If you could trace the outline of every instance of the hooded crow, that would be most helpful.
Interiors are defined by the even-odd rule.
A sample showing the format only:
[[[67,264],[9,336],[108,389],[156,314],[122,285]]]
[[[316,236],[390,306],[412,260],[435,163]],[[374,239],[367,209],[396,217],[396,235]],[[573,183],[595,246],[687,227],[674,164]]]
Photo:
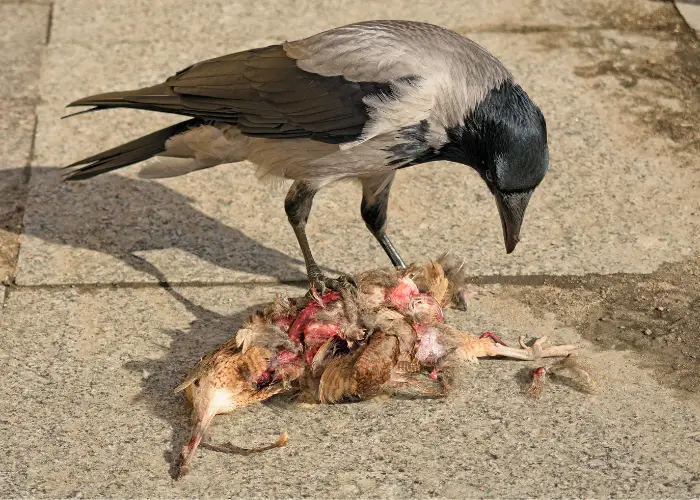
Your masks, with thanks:
[[[515,250],[528,201],[548,169],[547,125],[541,112],[498,59],[474,42],[450,30],[430,24],[404,21],[369,21],[340,27],[297,41],[244,51],[191,65],[160,84],[137,90],[100,94],[75,101],[68,106],[94,106],[89,111],[113,108],[130,108],[189,116],[188,120],[72,164],[66,180],[82,180],[154,157],[141,171],[142,178],[162,178],[176,176],[222,164],[247,160],[257,166],[259,177],[270,176],[293,180],[284,207],[303,254],[311,287],[319,293],[345,285],[343,279],[326,278],[313,258],[305,230],[315,193],[328,184],[346,178],[360,179],[363,192],[361,216],[396,268],[406,266],[385,231],[389,193],[397,169],[438,160],[458,162],[476,170],[494,195],[501,220],[507,254]]]

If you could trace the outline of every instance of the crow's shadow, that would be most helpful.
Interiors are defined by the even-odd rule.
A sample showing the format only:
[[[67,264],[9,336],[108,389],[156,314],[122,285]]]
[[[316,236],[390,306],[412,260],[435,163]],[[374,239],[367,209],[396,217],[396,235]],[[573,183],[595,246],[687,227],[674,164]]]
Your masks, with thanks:
[[[230,227],[198,210],[191,199],[159,182],[129,178],[113,174],[106,174],[86,181],[60,183],[61,168],[33,168],[24,233],[49,242],[106,253],[129,264],[132,253],[174,248],[192,254],[221,268],[276,278],[283,277],[287,281],[304,281],[305,277],[302,260],[268,247],[235,228]],[[254,206],[236,205],[236,186],[230,186],[232,204],[231,210],[255,210]],[[6,179],[17,178],[6,170],[1,175]],[[211,189],[222,189],[220,185]]]
[[[220,315],[194,303],[168,284],[167,276],[135,253],[173,248],[190,253],[221,268],[276,278],[284,275],[287,281],[305,283],[306,275],[301,271],[302,261],[261,244],[239,230],[228,226],[198,210],[191,199],[161,183],[108,174],[83,182],[60,183],[61,168],[33,168],[24,228],[17,222],[22,200],[18,199],[0,206],[0,229],[32,236],[48,242],[105,253],[120,260],[136,271],[152,276],[195,317],[186,331],[177,330],[169,331],[172,341],[163,357],[156,359],[139,359],[125,364],[126,368],[142,375],[141,392],[137,399],[145,402],[154,415],[170,424],[173,429],[170,450],[165,451],[165,459],[170,465],[172,475],[176,472],[178,453],[188,435],[190,410],[182,394],[174,394],[173,390],[200,357],[219,346],[232,336],[252,313],[264,305],[252,306],[232,316]],[[0,193],[10,193],[18,198],[25,194],[21,180],[25,175],[25,169],[6,169],[0,172]],[[251,210],[256,208],[232,205],[231,210]],[[230,186],[231,198],[236,198],[235,186]]]

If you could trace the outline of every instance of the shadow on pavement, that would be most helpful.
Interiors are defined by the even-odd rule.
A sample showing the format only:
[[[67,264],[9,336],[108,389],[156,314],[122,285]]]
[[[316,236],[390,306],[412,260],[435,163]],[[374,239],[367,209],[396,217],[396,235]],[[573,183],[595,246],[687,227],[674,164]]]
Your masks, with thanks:
[[[130,255],[139,252],[176,248],[222,268],[247,273],[303,281],[306,277],[299,268],[304,262],[261,244],[237,229],[228,226],[198,210],[190,198],[160,183],[108,174],[82,182],[59,183],[62,168],[34,168],[25,218],[25,234],[53,243],[106,253],[131,265]],[[3,177],[10,178],[14,171],[2,171]],[[232,205],[231,210],[245,208]]]

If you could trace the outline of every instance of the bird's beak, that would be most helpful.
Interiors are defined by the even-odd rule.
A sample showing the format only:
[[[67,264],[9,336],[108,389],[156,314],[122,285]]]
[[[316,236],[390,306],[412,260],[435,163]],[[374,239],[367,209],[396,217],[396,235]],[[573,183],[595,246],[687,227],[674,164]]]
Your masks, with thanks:
[[[180,456],[179,471],[178,477],[181,478],[189,472],[190,467],[190,463],[194,456],[203,438],[205,433],[216,414],[215,410],[206,409],[208,410],[198,415],[195,409],[194,416],[194,426],[192,430],[190,439],[186,445],[182,448]]]
[[[512,253],[520,239],[520,231],[524,216],[532,191],[504,194],[496,190],[495,196],[502,225],[504,241],[507,254]]]

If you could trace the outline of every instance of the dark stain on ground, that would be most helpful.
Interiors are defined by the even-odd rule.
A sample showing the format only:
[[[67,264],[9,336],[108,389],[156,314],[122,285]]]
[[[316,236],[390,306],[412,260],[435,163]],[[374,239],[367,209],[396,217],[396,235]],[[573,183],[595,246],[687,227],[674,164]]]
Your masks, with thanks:
[[[512,23],[486,23],[478,25],[460,26],[451,27],[457,32],[466,34],[476,32],[491,32],[524,34],[586,30],[613,29],[625,31],[674,30],[684,22],[675,8],[672,0],[646,0],[650,3],[657,4],[657,8],[650,12],[640,13],[635,5],[628,5],[623,2],[609,2],[605,3],[583,2],[560,6],[561,13],[567,17],[569,23],[547,24],[536,22],[532,24],[527,24],[550,16],[544,15],[542,3],[533,1],[530,6],[530,18],[520,19]]]
[[[641,12],[635,2],[583,2],[566,4],[562,6],[562,12],[571,19],[578,20],[594,20],[596,26],[605,29],[612,29],[628,31],[655,30],[663,30],[674,29],[680,24],[685,23],[677,11],[672,0],[661,0],[652,3],[657,3],[656,8],[649,12]]]
[[[643,366],[652,369],[662,383],[695,396],[700,395],[700,255],[684,262],[665,265],[651,275],[627,274],[549,277],[537,287],[514,288],[515,296],[530,306],[536,315],[555,312],[562,323],[576,327],[583,337],[603,349],[633,350],[639,353]]]
[[[537,286],[520,289],[521,299],[532,307],[536,314],[555,312],[563,323],[575,326],[584,337],[603,349],[631,349],[638,352],[644,365],[654,371],[661,382],[687,394],[700,395],[700,256],[681,263],[665,265],[651,275],[591,275],[580,277],[515,277],[499,281],[504,284]],[[619,86],[612,91],[619,94],[622,108],[649,129],[649,136],[659,135],[669,137],[678,150],[693,153],[700,150],[700,134],[696,119],[700,114],[700,43],[670,2],[661,3],[655,12],[641,16],[619,2],[597,8],[598,12],[584,12],[587,17],[607,20],[605,25],[612,30],[583,30],[540,34],[539,41],[545,51],[573,47],[591,62],[574,69],[575,74],[582,78],[596,80],[594,88],[604,87],[603,77],[613,77]],[[652,38],[659,43],[651,50],[638,44],[639,36]],[[664,99],[681,104],[675,110],[663,103]],[[651,91],[639,87],[656,82]],[[688,166],[695,168],[696,161],[689,161]]]
[[[697,117],[700,113],[700,43],[694,32],[690,29],[670,3],[661,3],[655,12],[640,16],[634,10],[615,5],[607,7],[597,7],[599,11],[586,14],[606,20],[605,26],[615,31],[596,30],[543,33],[539,40],[545,50],[560,49],[564,47],[575,47],[585,57],[590,59],[590,63],[575,68],[574,73],[583,78],[596,80],[593,88],[603,88],[606,84],[600,77],[615,77],[619,86],[620,102],[633,103],[624,110],[636,116],[652,133],[671,138],[679,150],[700,150],[700,129],[697,125]],[[659,42],[659,47],[651,50],[636,43],[638,35],[653,38]],[[652,90],[636,91],[642,80],[661,82]],[[672,108],[661,101],[677,102],[677,109]],[[625,33],[639,31],[631,35]]]

